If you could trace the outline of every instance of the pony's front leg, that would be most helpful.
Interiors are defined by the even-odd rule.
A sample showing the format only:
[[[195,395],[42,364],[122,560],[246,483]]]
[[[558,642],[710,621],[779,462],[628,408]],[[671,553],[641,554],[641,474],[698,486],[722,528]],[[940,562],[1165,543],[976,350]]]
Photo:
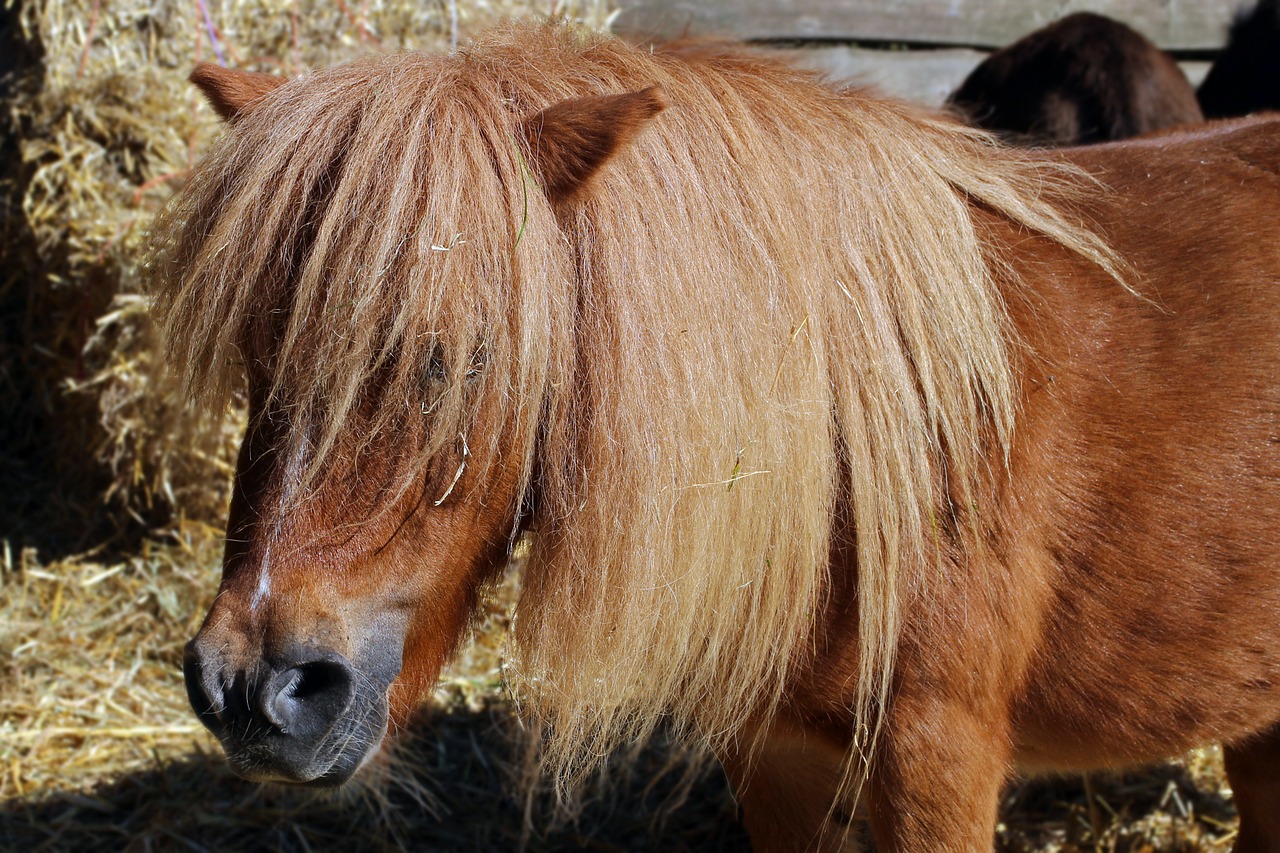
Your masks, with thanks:
[[[1223,745],[1226,772],[1233,789],[1233,798],[1240,817],[1239,832],[1233,847],[1233,853],[1280,853],[1280,732],[1280,725],[1264,733],[1236,743]]]
[[[989,851],[993,848],[999,795],[1010,766],[1010,752],[1005,715],[983,713],[938,699],[912,700],[899,696],[885,721],[872,760],[872,771],[866,792],[878,853]]]
[[[844,749],[820,736],[776,722],[754,750],[733,751],[720,756],[743,814],[743,820],[755,853],[792,853],[857,850],[857,846],[849,831],[847,809],[836,803],[843,771]]]

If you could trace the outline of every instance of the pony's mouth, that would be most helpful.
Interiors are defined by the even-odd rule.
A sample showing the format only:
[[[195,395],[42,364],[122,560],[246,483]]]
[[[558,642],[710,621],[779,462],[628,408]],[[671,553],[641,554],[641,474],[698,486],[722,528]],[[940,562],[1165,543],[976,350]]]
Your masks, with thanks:
[[[386,701],[349,718],[353,722],[335,728],[333,732],[318,743],[310,744],[290,736],[288,732],[268,731],[251,740],[244,740],[229,734],[217,734],[227,756],[229,765],[237,775],[249,781],[261,783],[278,783],[315,788],[334,788],[342,785],[354,777],[378,750],[387,729]]]

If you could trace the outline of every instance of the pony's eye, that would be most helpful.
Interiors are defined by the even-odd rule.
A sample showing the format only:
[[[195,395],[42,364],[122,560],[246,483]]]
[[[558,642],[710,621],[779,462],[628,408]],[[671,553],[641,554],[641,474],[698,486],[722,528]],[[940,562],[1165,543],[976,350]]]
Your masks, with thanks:
[[[441,348],[437,346],[431,350],[430,356],[423,363],[420,368],[420,381],[423,389],[437,387],[445,382],[447,378],[444,356]]]
[[[419,367],[419,385],[426,401],[427,411],[433,410],[436,406],[449,392],[459,377],[463,386],[470,386],[482,376],[487,368],[488,360],[487,350],[482,346],[476,348],[459,375],[442,346],[435,346]]]

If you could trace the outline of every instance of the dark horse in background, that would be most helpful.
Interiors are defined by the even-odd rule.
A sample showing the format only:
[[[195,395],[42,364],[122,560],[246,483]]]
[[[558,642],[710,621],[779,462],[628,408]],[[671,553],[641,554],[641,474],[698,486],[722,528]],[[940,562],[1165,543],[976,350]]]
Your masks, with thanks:
[[[1057,152],[1004,149],[985,133],[725,47],[638,48],[580,30],[526,25],[502,29],[451,57],[378,56],[290,81],[204,66],[193,77],[229,127],[155,232],[152,270],[169,354],[192,392],[217,406],[244,373],[251,413],[237,469],[221,589],[185,660],[191,703],[246,778],[333,787],[352,777],[433,685],[518,536],[531,532],[508,669],[524,708],[541,726],[546,767],[569,782],[661,721],[710,745],[726,765],[756,850],[837,849],[861,803],[882,852],[990,849],[1001,787],[1013,772],[1067,772],[1148,762],[1221,741],[1240,819],[1237,851],[1277,851],[1280,838],[1280,241],[1280,180],[1277,126],[1259,120]]]
[[[1139,33],[1120,22],[1094,13],[1077,13],[1065,17],[990,55],[973,70],[947,101],[972,123],[1020,144],[1063,146],[1120,140],[1175,126],[1204,121],[1194,90],[1175,60]]]
[[[1251,11],[1241,13],[1230,29],[1227,45],[1215,60],[1208,74],[1197,91],[1198,99],[1207,119],[1241,116],[1264,110],[1280,110],[1280,3],[1275,0],[1261,0]]]

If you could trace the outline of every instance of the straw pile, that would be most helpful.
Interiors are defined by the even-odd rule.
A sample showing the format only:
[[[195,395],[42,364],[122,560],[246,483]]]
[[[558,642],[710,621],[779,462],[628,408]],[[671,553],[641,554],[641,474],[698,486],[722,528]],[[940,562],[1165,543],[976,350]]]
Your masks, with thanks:
[[[603,849],[743,850],[747,845],[720,770],[667,744],[654,743],[590,788],[576,822],[556,822],[549,792],[524,801],[512,792],[520,758],[515,717],[502,688],[500,646],[518,583],[514,573],[494,595],[474,643],[442,679],[431,713],[404,733],[398,751],[363,789],[330,797],[252,786],[235,779],[188,709],[180,671],[181,651],[216,590],[227,481],[241,417],[234,409],[216,424],[190,419],[154,360],[154,335],[137,285],[136,249],[149,219],[171,194],[216,129],[216,122],[184,79],[195,61],[223,58],[230,64],[291,75],[375,49],[445,50],[459,38],[502,15],[555,11],[603,27],[611,6],[602,0],[532,4],[523,0],[208,0],[22,0],[0,12],[0,75],[14,65],[20,74],[0,87],[6,108],[0,121],[0,399],[12,401],[0,431],[0,849],[343,849],[508,850],[523,841],[533,850]],[[1007,794],[1000,837],[1001,850],[1212,850],[1229,841],[1231,814],[1216,752],[1207,752],[1153,772],[1108,779],[1014,786]]]

